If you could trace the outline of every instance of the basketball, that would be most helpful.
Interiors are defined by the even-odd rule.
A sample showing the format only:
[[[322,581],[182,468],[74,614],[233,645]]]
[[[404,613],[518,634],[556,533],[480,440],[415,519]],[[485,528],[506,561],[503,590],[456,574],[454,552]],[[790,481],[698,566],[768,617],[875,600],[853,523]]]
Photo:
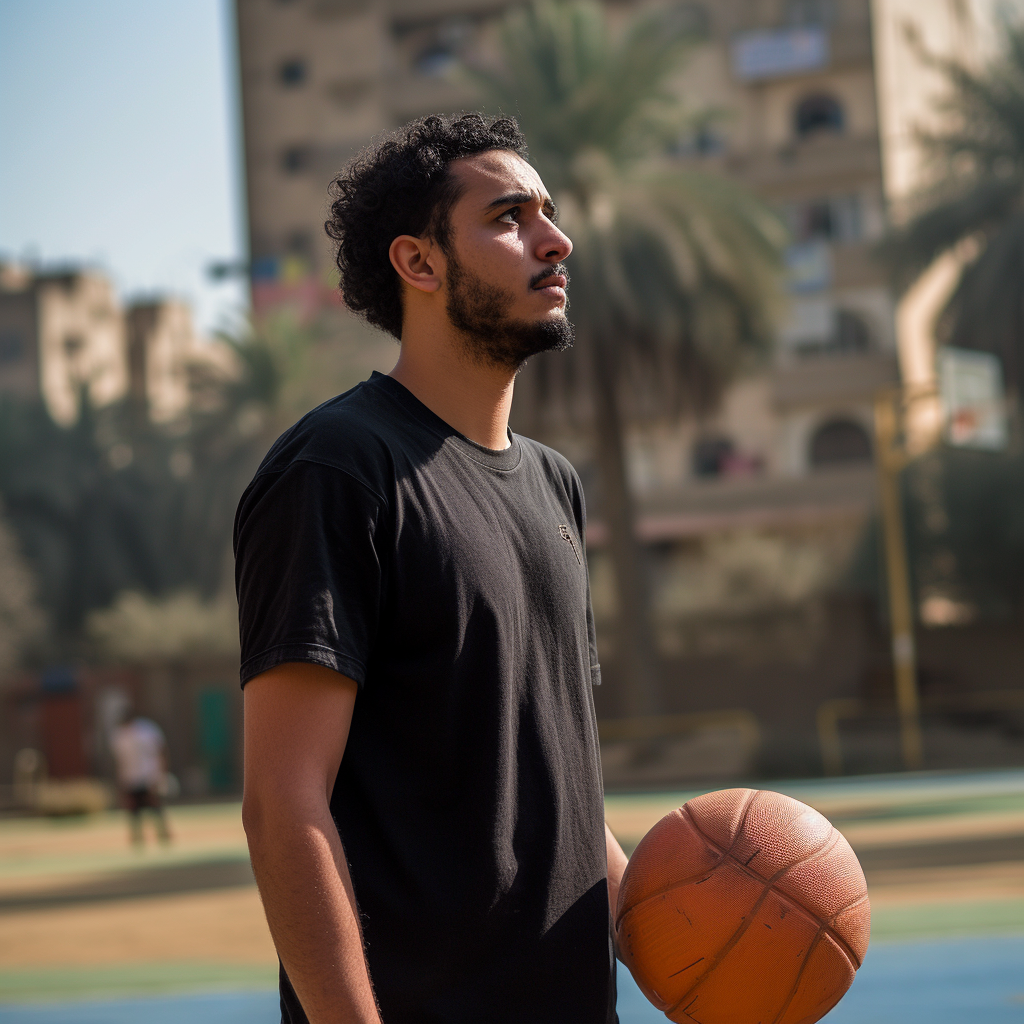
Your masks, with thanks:
[[[864,873],[848,842],[823,815],[799,801],[774,792],[734,789],[705,794],[664,817],[644,836],[629,861],[618,896],[616,923],[620,955],[645,995],[674,1022],[692,1024],[811,1024],[826,1014],[847,991],[868,947],[870,910]]]

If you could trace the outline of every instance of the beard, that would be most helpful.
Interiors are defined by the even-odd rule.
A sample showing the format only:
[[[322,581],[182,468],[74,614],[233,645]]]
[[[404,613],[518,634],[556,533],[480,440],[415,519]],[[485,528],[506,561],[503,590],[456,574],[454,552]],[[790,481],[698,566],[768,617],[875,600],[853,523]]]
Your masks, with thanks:
[[[462,334],[465,351],[473,360],[518,371],[531,356],[547,351],[562,351],[572,346],[574,338],[573,327],[564,314],[568,307],[568,300],[562,314],[554,318],[534,321],[516,319],[508,315],[517,298],[512,291],[488,284],[463,266],[454,255],[448,257],[446,310],[451,324]],[[531,287],[553,274],[568,275],[562,264],[539,272],[530,283]]]

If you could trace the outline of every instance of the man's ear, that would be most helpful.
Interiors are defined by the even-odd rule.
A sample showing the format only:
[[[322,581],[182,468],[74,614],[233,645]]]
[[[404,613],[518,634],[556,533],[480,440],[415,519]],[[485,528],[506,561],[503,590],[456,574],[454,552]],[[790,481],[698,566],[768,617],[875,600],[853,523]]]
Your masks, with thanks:
[[[407,284],[423,292],[436,292],[441,286],[441,279],[436,264],[440,262],[438,250],[429,238],[421,238],[410,235],[400,235],[393,240],[389,249],[389,258],[396,271]]]

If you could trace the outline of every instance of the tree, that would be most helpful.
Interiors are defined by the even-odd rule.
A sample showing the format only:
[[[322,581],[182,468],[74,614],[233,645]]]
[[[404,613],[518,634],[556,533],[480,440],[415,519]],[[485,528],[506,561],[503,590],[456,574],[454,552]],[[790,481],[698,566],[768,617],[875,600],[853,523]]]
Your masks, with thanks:
[[[636,415],[641,406],[662,413],[705,413],[713,409],[736,370],[769,343],[784,232],[777,218],[750,193],[725,178],[698,171],[669,155],[690,117],[669,89],[669,80],[696,39],[695,27],[676,9],[634,18],[621,33],[614,35],[597,3],[547,1],[511,12],[501,26],[501,71],[472,70],[494,108],[516,116],[529,142],[531,158],[560,208],[560,222],[573,241],[571,298],[577,345],[561,365],[541,357],[531,369],[540,395],[560,393],[571,402],[582,384],[588,395],[618,600],[617,649],[628,713],[649,715],[659,708],[649,596],[627,475],[623,436],[627,415]]]
[[[918,134],[935,168],[937,183],[917,197],[917,213],[885,241],[881,253],[891,266],[899,288],[909,287],[941,254],[960,246],[977,254],[965,263],[954,291],[940,316],[937,333],[941,343],[990,351],[1001,357],[1008,383],[1019,391],[1024,378],[1024,183],[1024,28],[1005,28],[1003,55],[978,72],[954,60],[944,60],[917,48],[921,58],[944,73],[951,89],[942,107],[950,127],[940,132]]]
[[[267,446],[266,425],[279,391],[279,371],[266,345],[257,337],[244,337],[232,344],[241,367],[236,377],[207,378],[187,416],[171,425],[153,424],[144,406],[131,397],[97,409],[83,387],[78,421],[66,428],[53,422],[41,400],[26,402],[9,398],[0,404],[0,488],[7,519],[38,581],[39,598],[53,626],[50,656],[74,657],[87,615],[110,604],[125,590],[157,596],[188,588],[208,600],[224,588],[229,566],[231,525],[237,500]]]
[[[45,617],[36,600],[37,581],[31,568],[23,557],[16,536],[0,516],[0,579],[4,580],[0,592],[0,677],[24,659],[33,643],[39,640],[45,629]]]
[[[137,653],[148,644],[155,653],[215,647],[226,634],[224,623],[233,611],[230,543],[237,500],[275,437],[314,405],[361,380],[381,359],[391,342],[366,343],[370,331],[347,313],[308,323],[283,310],[254,324],[242,321],[218,340],[233,354],[234,370],[229,372],[222,359],[193,365],[191,403],[184,416],[170,424],[153,423],[144,402],[130,397],[97,409],[83,388],[78,421],[64,428],[53,421],[41,400],[21,401],[8,397],[0,401],[0,507],[16,541],[9,553],[0,522],[0,565],[19,548],[37,581],[38,599],[54,632],[48,643],[49,657],[77,657],[86,634],[108,654]],[[29,640],[38,631],[20,579],[11,578],[12,609],[24,604],[19,636]],[[5,606],[0,599],[0,668],[5,655]],[[129,629],[136,637],[117,636]]]

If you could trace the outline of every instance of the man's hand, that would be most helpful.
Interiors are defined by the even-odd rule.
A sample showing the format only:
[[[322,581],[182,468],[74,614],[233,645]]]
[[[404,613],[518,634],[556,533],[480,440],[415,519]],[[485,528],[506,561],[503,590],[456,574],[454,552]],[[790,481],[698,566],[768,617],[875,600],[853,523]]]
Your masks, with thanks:
[[[244,794],[242,815],[253,866],[272,937],[289,978],[311,1024],[381,1024],[363,951],[357,906],[342,845],[328,805],[345,747],[357,693],[357,683],[327,668],[303,663],[284,663],[252,679],[244,688]]]

